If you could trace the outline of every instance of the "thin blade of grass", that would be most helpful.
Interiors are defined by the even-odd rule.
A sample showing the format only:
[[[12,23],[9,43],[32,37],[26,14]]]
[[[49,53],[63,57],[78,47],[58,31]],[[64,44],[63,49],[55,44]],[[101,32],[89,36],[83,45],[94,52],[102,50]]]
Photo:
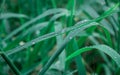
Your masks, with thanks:
[[[58,62],[60,62],[60,64],[55,66],[59,66],[57,67],[53,66],[53,67],[54,67],[63,72],[64,72],[65,68],[65,60],[66,54],[64,50],[63,50],[59,57]],[[63,41],[63,35],[60,35],[56,37],[57,43],[57,49],[60,47]],[[55,26],[55,31],[63,30],[62,29],[62,24],[59,24]],[[52,66],[51,66],[51,67],[52,67]]]
[[[51,38],[64,33],[70,31],[77,29],[81,29],[79,28],[83,29],[93,26],[89,23],[93,23],[94,25],[94,22],[99,21],[112,14],[113,11],[115,11],[115,9],[118,5],[117,3],[116,5],[112,7],[106,11],[107,13],[110,9],[111,11],[111,13],[108,13],[107,16],[105,15],[99,17],[95,19],[85,22],[81,23],[82,22],[79,22],[74,26],[64,29],[61,31],[50,33],[37,38],[29,42],[22,46],[19,46],[15,48],[8,51],[7,50],[7,54],[10,54],[8,55],[21,51],[23,49],[28,47],[34,45],[34,44],[49,38]],[[112,9],[114,10],[111,10]],[[95,23],[95,25],[96,25],[96,24]]]
[[[84,52],[85,52],[95,49],[99,50],[105,53],[111,57],[116,63],[118,66],[119,68],[120,66],[120,55],[114,50],[108,46],[106,45],[97,45],[93,46],[90,46],[82,48],[78,50],[66,58],[66,62],[67,61],[80,54]]]
[[[81,24],[81,22],[76,24],[74,27],[67,28],[57,32],[53,32],[39,37],[30,41],[25,44],[21,46],[19,46],[15,48],[8,51],[7,52],[8,55],[11,55],[11,54],[21,51],[23,49],[33,45],[41,41],[48,39],[48,38],[51,38],[56,36],[72,30],[71,31],[77,28],[76,27],[78,27],[79,24]],[[83,30],[91,26],[94,26],[95,25],[95,26],[98,25],[98,23],[95,23],[93,22],[92,24],[90,21],[89,23],[87,22],[88,24],[84,24],[85,26],[82,26],[79,29]],[[90,25],[89,23],[91,23]],[[86,23],[86,22],[85,23]]]
[[[0,14],[0,20],[4,19],[15,18],[24,18],[28,19],[29,17],[23,14],[10,13],[4,13]]]
[[[3,59],[4,59],[11,69],[16,75],[21,75],[20,71],[17,69],[17,68],[9,58],[5,53],[6,52],[2,52],[4,51],[0,49],[0,54]]]
[[[44,75],[44,74],[55,60],[57,57],[63,50],[66,46],[68,42],[72,39],[78,34],[79,34],[79,32],[83,31],[85,29],[95,25],[96,23],[95,24],[91,24],[89,25],[78,29],[70,32],[70,33],[65,39],[63,43],[58,49],[59,50],[55,50],[57,51],[52,55],[54,56],[51,56],[51,57],[48,61],[46,65],[44,66],[42,70],[40,70],[39,75]]]
[[[65,9],[59,8],[55,8],[57,9],[51,9],[38,16],[35,18],[34,18],[31,20],[27,22],[20,27],[15,30],[10,34],[6,36],[6,39],[5,37],[3,41],[5,41],[9,39],[16,34],[22,30],[26,27],[27,27],[31,24],[32,24],[38,20],[47,16],[53,14],[61,12],[67,12],[67,10]]]

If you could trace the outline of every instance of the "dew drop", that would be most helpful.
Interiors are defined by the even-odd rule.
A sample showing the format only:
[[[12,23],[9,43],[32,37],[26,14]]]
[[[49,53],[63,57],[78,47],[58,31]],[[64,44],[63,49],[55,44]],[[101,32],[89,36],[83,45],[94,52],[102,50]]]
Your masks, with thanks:
[[[80,22],[82,23],[87,22],[89,20],[84,20],[82,21]]]
[[[41,33],[40,32],[38,29],[36,32],[37,35]]]
[[[69,37],[70,41],[72,38],[73,37]]]
[[[22,41],[18,44],[20,45],[21,45],[21,46],[25,44],[26,43]]]
[[[36,42],[32,42],[33,46],[35,43]]]
[[[84,22],[89,21],[85,19]]]

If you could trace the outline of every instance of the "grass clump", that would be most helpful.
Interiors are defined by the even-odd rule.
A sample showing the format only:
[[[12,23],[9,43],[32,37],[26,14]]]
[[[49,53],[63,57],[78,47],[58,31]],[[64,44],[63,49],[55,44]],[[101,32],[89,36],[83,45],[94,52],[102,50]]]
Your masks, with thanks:
[[[115,1],[109,0],[68,0],[69,1],[63,0],[58,1],[56,0],[30,0],[32,1],[26,0],[1,0],[0,3],[0,56],[1,54],[0,61],[0,75],[14,75],[12,74],[21,75],[94,75],[92,74],[101,75],[120,75],[120,40],[119,42],[120,34],[120,15],[119,17],[120,9],[120,1],[114,0]]]

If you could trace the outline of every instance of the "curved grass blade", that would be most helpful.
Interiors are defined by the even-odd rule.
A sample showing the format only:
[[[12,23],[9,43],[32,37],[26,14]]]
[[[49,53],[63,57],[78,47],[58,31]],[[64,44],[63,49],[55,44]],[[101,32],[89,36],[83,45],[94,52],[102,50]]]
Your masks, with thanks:
[[[23,14],[10,13],[4,13],[0,14],[0,19],[4,19],[15,18],[24,18],[28,19],[29,17]]]
[[[88,16],[89,16],[91,20],[91,18],[96,18],[100,16],[95,9],[93,9],[90,5],[86,5],[82,7],[85,7],[83,8],[83,12]],[[110,24],[106,19],[103,19],[100,23],[112,34],[114,35],[114,33],[113,29]],[[87,9],[84,9],[85,8]]]
[[[74,61],[76,65],[76,69],[78,70],[78,75],[86,75],[86,70],[83,62],[82,59],[81,55],[80,55],[76,57]],[[74,39],[70,41],[67,45],[66,52],[67,56],[68,56],[78,49],[79,49],[79,47],[77,43],[77,41],[74,37]],[[68,61],[67,63],[66,61],[66,69],[70,69],[70,67],[69,66],[72,61]]]
[[[38,16],[35,18],[34,18],[31,20],[27,22],[17,29],[12,32],[12,33],[5,37],[7,38],[3,39],[3,41],[5,41],[9,39],[16,34],[22,30],[27,27],[31,24],[32,24],[38,20],[52,14],[54,14],[62,12],[67,12],[67,10],[65,9],[59,8],[55,8],[57,9],[51,9]]]
[[[4,50],[8,50],[9,48],[12,48],[13,45],[14,45],[14,42],[16,42],[17,43],[22,40],[21,38],[25,37],[28,33],[30,33],[30,32],[34,32],[35,30],[40,30],[49,25],[50,22],[52,22],[56,20],[60,17],[68,14],[67,13],[60,13],[53,16],[53,17],[50,19],[50,22],[45,22],[33,26],[28,29],[26,31],[17,37],[17,39],[16,40],[18,39],[19,41],[17,41],[17,42],[16,41],[11,42],[13,43],[13,45],[12,46],[10,45],[10,47],[9,47],[9,44],[8,47],[5,48]],[[58,22],[55,22],[57,24]],[[10,44],[11,44],[11,43]]]
[[[32,61],[37,58],[37,55],[35,54],[39,53],[39,51],[44,55],[44,54],[48,53],[45,51],[47,51],[51,48],[53,44],[53,40],[49,41],[51,40],[47,41],[46,40],[46,45],[44,41],[44,43],[41,42],[41,46],[43,46],[39,49],[39,47],[37,47],[38,43],[35,47],[34,50],[30,55],[30,56],[33,55],[32,57],[28,57],[31,59],[27,60],[29,61],[27,62]],[[54,25],[53,27],[54,24],[50,23],[52,22],[58,24],[54,26],[57,26],[62,24],[59,22],[53,22],[56,20],[60,17],[66,14],[67,13],[61,13],[54,15],[50,20],[50,21],[48,25],[47,26],[49,27],[45,28],[48,30],[43,30],[48,32],[50,28],[51,30],[51,26],[53,29]],[[51,42],[51,43],[46,49],[47,42]],[[44,32],[40,32],[43,33],[44,33]],[[46,33],[47,32],[45,32],[45,33]],[[40,43],[39,42],[39,44],[40,44]],[[50,48],[50,46],[51,46],[51,47]],[[37,48],[37,49],[36,50],[36,48]],[[45,50],[44,51],[44,49],[45,49]],[[44,57],[44,56],[43,56],[43,57]]]
[[[111,69],[112,67],[112,66],[109,60],[108,61],[108,57],[102,52],[99,52],[99,53],[107,64]],[[96,35],[94,36],[90,36],[89,38],[93,44],[98,45],[100,44],[99,41],[98,41],[95,39]],[[105,37],[104,39],[104,36],[103,36],[99,34],[99,35],[96,36],[99,38],[100,38],[106,42],[104,43],[108,43]],[[105,27],[104,29],[106,30]],[[108,35],[107,37],[109,37]],[[110,44],[108,44],[108,45],[109,45]],[[111,46],[110,45],[110,47],[111,47]]]
[[[61,53],[66,46],[68,42],[72,39],[78,34],[79,34],[79,32],[83,31],[83,30],[92,26],[95,26],[96,24],[97,23],[93,24],[94,23],[90,24],[87,26],[87,25],[84,27],[82,27],[73,31],[72,30],[64,40],[63,44],[57,49],[59,50],[55,50],[57,51],[52,55],[54,56],[51,56],[51,57],[48,61],[46,65],[44,66],[42,70],[40,70],[39,75],[44,75],[44,74],[52,64],[60,53]]]
[[[38,30],[40,30],[47,26],[48,24],[48,22],[42,22],[44,23],[40,23],[33,26],[29,28],[24,32],[20,35],[16,37],[16,39],[12,42],[10,42],[5,48],[4,46],[4,50],[7,50],[11,48],[16,47],[14,46],[20,42],[20,41],[24,39],[24,38],[27,34],[32,33]]]
[[[102,64],[98,65],[98,66],[96,71],[99,75],[101,70],[102,71],[104,68],[105,74],[106,75],[112,75],[112,73],[109,67],[105,64]]]
[[[60,63],[58,67],[57,67],[53,65],[53,67],[58,68],[58,70],[63,71],[65,70],[65,63],[66,53],[64,49],[59,56],[58,62],[59,60]],[[59,48],[61,45],[63,41],[63,35],[60,35],[56,37],[57,44],[57,48]],[[62,24],[59,24],[55,26],[55,31],[63,30],[62,29]]]
[[[68,15],[68,13],[67,13],[63,12],[65,13],[60,13],[53,16],[50,20],[50,21],[54,21],[58,19],[60,17],[66,15]]]
[[[57,32],[54,32],[44,35],[32,40],[21,46],[19,46],[15,48],[8,51],[7,52],[8,55],[10,55],[17,52],[21,51],[21,50],[30,46],[34,45],[34,44],[47,39],[50,38],[51,38],[64,33],[67,32],[77,29],[83,30],[89,27],[98,25],[98,23],[94,22],[91,23],[91,22],[87,24],[83,24],[86,26],[82,26],[78,28],[75,27],[78,27],[79,23],[80,24],[82,23],[80,22],[75,25],[75,26],[61,30]]]
[[[108,66],[103,64],[103,66],[105,70],[105,75],[112,75],[112,74],[109,67]]]
[[[115,12],[115,11],[118,7],[120,3],[117,3],[117,4],[113,6],[106,11],[98,18],[97,19],[98,21],[105,18],[106,17],[110,15],[114,12]]]
[[[113,48],[112,38],[111,37],[109,31],[107,31],[104,27],[103,29],[104,31],[106,36],[108,45]]]
[[[93,45],[95,46],[90,46],[82,48],[78,50],[66,58],[66,62],[67,61],[80,54],[84,52],[85,52],[95,49],[99,50],[105,53],[111,57],[116,63],[118,66],[119,68],[120,66],[120,55],[114,50],[108,46],[106,45]]]
[[[24,36],[28,34],[29,33],[31,33],[37,30],[40,30],[44,28],[45,26],[46,28],[49,22],[43,22],[38,24],[37,24],[33,26],[28,29],[23,33],[21,35]],[[20,37],[22,36],[18,36]]]
[[[84,29],[87,28],[91,26],[92,22],[94,25],[97,25],[95,24],[97,22],[112,14],[113,11],[115,10],[115,8],[117,8],[117,6],[120,4],[117,4],[106,11],[105,13],[108,12],[107,16],[105,15],[98,17],[98,18],[88,21],[82,23],[81,22],[79,22],[75,26],[71,26],[71,27],[62,30],[63,31],[54,32],[41,36],[25,44],[25,45],[22,46],[19,46],[11,50],[7,51],[8,54],[12,54],[21,51],[22,49],[26,48],[35,44],[34,44],[49,38],[51,38],[56,36],[65,33],[65,32],[68,32],[74,30],[82,28],[81,29]],[[111,13],[108,12],[109,10]],[[53,11],[51,11],[52,13]],[[112,10],[111,9],[112,9]],[[110,11],[111,10],[111,11]]]

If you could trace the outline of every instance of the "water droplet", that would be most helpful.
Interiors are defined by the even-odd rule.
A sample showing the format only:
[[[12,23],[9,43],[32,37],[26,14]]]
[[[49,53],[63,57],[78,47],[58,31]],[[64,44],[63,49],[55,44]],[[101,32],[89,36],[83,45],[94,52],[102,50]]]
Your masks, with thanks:
[[[89,20],[84,20],[82,21],[80,22],[82,23],[87,22]]]
[[[81,21],[77,24],[82,24],[90,20],[85,20],[87,19]]]
[[[32,42],[33,46],[35,43],[36,42]]]
[[[85,19],[84,21],[83,19],[84,22],[89,21]]]
[[[38,29],[36,32],[37,35],[41,33],[40,32]]]
[[[69,37],[70,41],[72,38],[73,37]]]
[[[22,41],[18,44],[20,45],[24,45],[26,43]]]

